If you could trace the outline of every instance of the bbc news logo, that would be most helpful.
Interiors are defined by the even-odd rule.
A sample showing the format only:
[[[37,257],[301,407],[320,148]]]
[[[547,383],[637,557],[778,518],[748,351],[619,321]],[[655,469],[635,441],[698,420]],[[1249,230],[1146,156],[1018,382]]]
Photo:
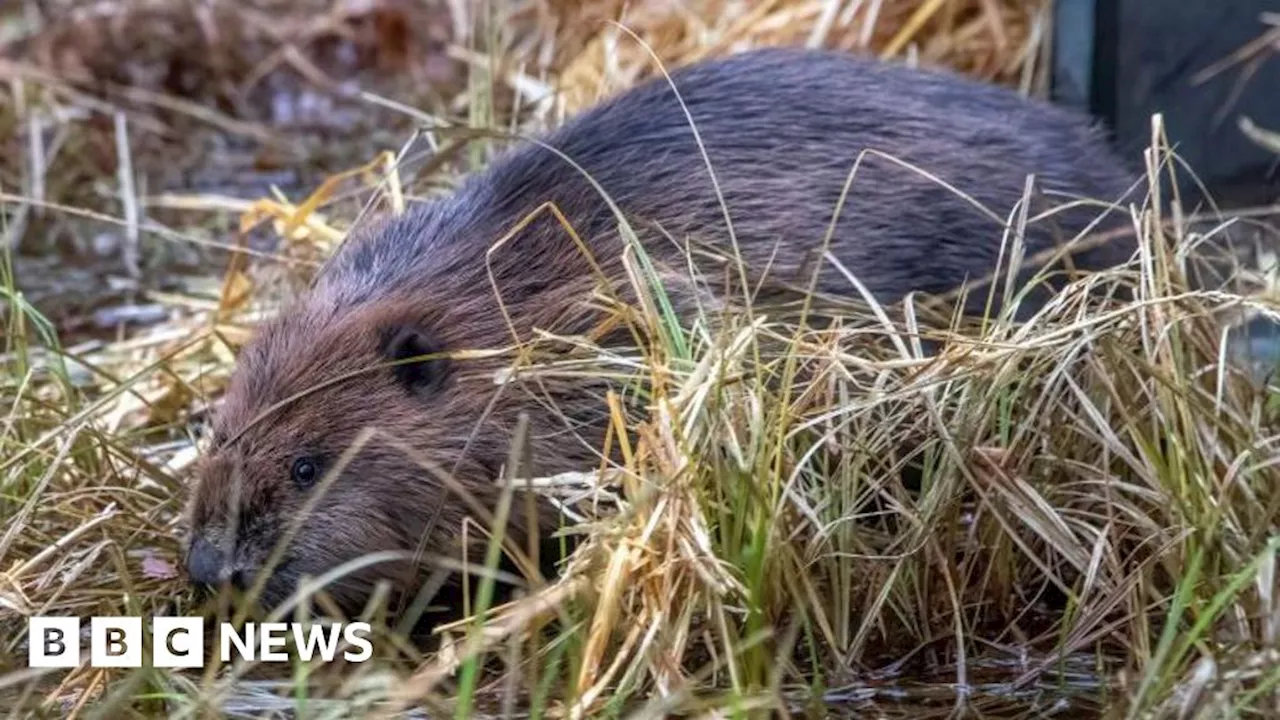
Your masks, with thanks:
[[[289,662],[294,656],[307,663],[316,657],[329,663],[339,656],[349,662],[364,662],[372,656],[371,627],[366,622],[315,624],[277,623],[247,623],[239,631],[231,623],[220,623],[217,629],[219,660],[227,664],[237,657],[246,661],[269,662]],[[143,666],[143,651],[146,640],[142,617],[92,617],[89,624],[90,667],[99,668],[137,668]],[[151,665],[160,668],[202,668],[206,662],[204,620],[199,617],[176,617],[158,616],[152,618],[150,630]],[[28,634],[28,663],[31,668],[74,668],[80,665],[82,638],[80,617],[35,616],[30,619]],[[290,637],[294,640],[292,657],[286,650]]]

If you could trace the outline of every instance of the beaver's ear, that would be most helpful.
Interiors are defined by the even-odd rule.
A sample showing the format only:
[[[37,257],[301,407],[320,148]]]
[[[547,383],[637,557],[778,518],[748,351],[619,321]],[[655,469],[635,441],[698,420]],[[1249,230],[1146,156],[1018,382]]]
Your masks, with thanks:
[[[386,359],[394,364],[391,369],[398,382],[412,393],[428,393],[438,389],[444,381],[448,365],[447,360],[442,356],[443,346],[427,330],[409,325],[395,325],[383,329],[380,340],[381,351]]]

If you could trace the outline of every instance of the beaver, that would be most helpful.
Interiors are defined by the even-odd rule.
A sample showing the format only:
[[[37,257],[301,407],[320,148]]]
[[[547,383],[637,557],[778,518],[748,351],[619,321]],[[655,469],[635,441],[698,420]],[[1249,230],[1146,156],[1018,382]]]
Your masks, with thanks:
[[[456,494],[462,486],[482,508],[494,504],[518,417],[528,418],[526,478],[598,468],[605,432],[600,395],[571,382],[548,387],[536,398],[494,381],[511,365],[511,354],[476,352],[523,347],[541,331],[569,338],[598,330],[602,281],[614,282],[622,302],[638,250],[665,280],[671,312],[686,320],[707,309],[707,297],[731,297],[750,268],[751,287],[807,287],[843,298],[857,295],[847,276],[821,261],[823,243],[878,301],[891,305],[911,292],[942,294],[992,273],[1031,175],[1037,208],[1081,197],[1114,204],[1133,189],[1136,177],[1112,150],[1104,132],[1086,116],[948,72],[916,69],[833,51],[766,48],[696,63],[607,99],[539,139],[518,143],[444,197],[356,228],[320,270],[307,293],[259,329],[240,354],[190,494],[188,572],[196,584],[259,585],[264,604],[287,598],[299,581],[376,551],[401,551],[395,558],[360,568],[325,588],[340,607],[359,608],[379,580],[412,596],[434,561],[484,536],[463,526],[477,508]],[[1099,207],[1076,203],[1057,213],[1032,212],[1023,240],[1028,258],[1082,234],[1100,215]],[[1075,268],[1094,270],[1127,260],[1133,247],[1117,241],[1084,249],[1069,259]],[[556,511],[540,506],[536,514],[512,513],[509,536],[539,535],[556,527]],[[635,343],[631,333],[615,330],[594,336],[602,343]],[[367,428],[377,428],[357,452],[343,454]],[[326,494],[313,498],[318,481],[330,473]],[[279,543],[278,561],[264,574],[264,565]]]

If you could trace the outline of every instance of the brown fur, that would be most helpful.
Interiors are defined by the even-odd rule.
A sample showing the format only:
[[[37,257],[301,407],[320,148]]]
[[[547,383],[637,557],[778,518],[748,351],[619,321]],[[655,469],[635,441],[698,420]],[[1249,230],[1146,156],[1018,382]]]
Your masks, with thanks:
[[[207,582],[237,571],[251,577],[311,493],[291,482],[291,465],[305,455],[328,469],[365,427],[381,432],[343,471],[302,527],[267,585],[266,601],[282,599],[302,573],[315,575],[358,555],[389,548],[455,553],[466,508],[438,479],[386,438],[395,438],[449,472],[489,505],[519,412],[531,415],[531,474],[590,470],[598,466],[603,407],[598,388],[564,383],[548,390],[561,415],[514,387],[497,388],[493,379],[511,358],[449,359],[388,369],[386,362],[424,349],[454,352],[506,347],[542,328],[565,334],[588,332],[598,319],[583,304],[598,283],[592,267],[553,218],[544,213],[500,248],[493,244],[547,201],[563,210],[617,290],[626,291],[616,217],[581,172],[542,146],[526,143],[512,150],[449,197],[354,234],[327,265],[310,294],[264,328],[245,351],[216,421],[215,437],[191,495],[192,577]],[[1116,202],[1130,189],[1131,177],[1084,117],[949,75],[920,72],[832,53],[766,49],[688,68],[673,75],[702,137],[700,148],[670,87],[662,79],[632,90],[577,118],[544,141],[578,163],[620,207],[668,280],[687,273],[683,242],[725,249],[730,232],[700,149],[706,148],[748,268],[775,283],[805,283],[851,168],[864,148],[879,150],[938,174],[1004,219],[1019,201],[1027,174],[1036,174],[1038,191]],[[877,156],[865,157],[832,239],[831,251],[883,302],[894,302],[910,291],[944,292],[993,270],[1004,226],[933,181]],[[372,568],[331,588],[339,602],[356,607],[379,577],[412,594],[423,576],[417,564],[408,562]],[[1079,234],[1098,212],[1078,208],[1032,226],[1027,235],[1028,255]],[[672,283],[675,309],[687,318],[704,299],[689,279]],[[1128,245],[1083,252],[1074,262],[1089,269],[1125,258]],[[850,296],[854,290],[840,274],[824,267],[819,284],[821,291]],[[489,284],[489,267],[498,281],[512,326],[508,327]],[[725,275],[725,266],[705,259],[699,266],[710,278]],[[1026,308],[1044,300],[1044,292],[1029,296]],[[512,527],[517,537],[526,531],[522,517]],[[545,506],[541,527],[555,523]],[[606,341],[627,342],[621,330]]]

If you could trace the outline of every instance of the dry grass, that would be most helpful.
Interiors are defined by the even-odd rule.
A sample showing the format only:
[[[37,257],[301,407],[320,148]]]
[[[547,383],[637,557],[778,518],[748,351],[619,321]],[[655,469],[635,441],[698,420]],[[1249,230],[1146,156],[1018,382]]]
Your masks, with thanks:
[[[1133,286],[1133,302],[1109,305],[1078,283],[1030,322],[927,326],[912,313],[868,307],[813,307],[833,321],[817,330],[790,308],[768,308],[667,334],[627,355],[601,350],[597,371],[630,373],[651,399],[648,416],[631,419],[624,466],[608,474],[549,479],[542,489],[584,510],[607,506],[557,582],[441,633],[441,648],[425,654],[380,626],[375,660],[356,667],[226,668],[200,672],[25,669],[25,617],[36,614],[178,614],[195,608],[180,574],[182,482],[198,448],[198,425],[224,385],[240,343],[340,240],[349,222],[368,202],[393,212],[485,159],[492,147],[439,130],[450,123],[531,130],[655,71],[643,48],[611,25],[622,3],[454,3],[441,53],[462,68],[456,88],[424,96],[409,115],[372,96],[352,101],[407,122],[384,156],[357,147],[342,167],[375,161],[326,185],[308,199],[190,192],[164,184],[165,151],[202,132],[236,137],[271,131],[271,122],[242,108],[210,113],[219,94],[202,84],[178,105],[171,89],[133,78],[105,90],[34,51],[0,65],[11,86],[0,107],[7,160],[0,160],[4,237],[22,241],[0,268],[4,328],[0,388],[0,704],[17,714],[98,715],[370,716],[397,713],[613,716],[808,714],[1173,717],[1271,716],[1280,711],[1276,559],[1280,505],[1275,396],[1228,368],[1221,321],[1244,307],[1275,314],[1269,297],[1185,290],[1179,252],[1202,240],[1182,217],[1161,216],[1154,205],[1128,208],[1145,243],[1134,266],[1090,281]],[[1033,90],[1039,87],[1043,5],[997,0],[741,1],[635,2],[622,19],[668,64],[760,44],[808,42],[913,57]],[[93,7],[126,29],[133,12],[160,13],[188,33],[264,16],[207,83],[242,88],[274,56],[310,84],[307,32],[341,38],[350,17],[402,12],[407,3],[315,4],[291,14],[268,2],[221,4],[225,19],[202,25],[185,4],[99,2]],[[125,295],[90,298],[97,311],[160,308],[160,320],[74,333],[28,301],[34,255],[63,257],[40,238],[90,234],[116,227],[142,266]],[[143,68],[183,56],[182,45],[122,31],[102,36],[145,45]],[[158,186],[123,192],[116,115],[124,113],[134,176]],[[178,285],[159,289],[154,278],[193,245],[201,249]],[[96,170],[65,146],[72,137],[114,149]],[[640,315],[655,327],[673,327],[645,282]],[[22,37],[70,53],[67,24]],[[1152,177],[1173,171],[1158,133],[1148,158]],[[299,130],[286,138],[305,157],[312,137]],[[939,355],[924,355],[921,338],[941,343]],[[424,71],[392,64],[396,79]],[[140,86],[155,103],[131,104]],[[33,116],[53,130],[29,134]]]

